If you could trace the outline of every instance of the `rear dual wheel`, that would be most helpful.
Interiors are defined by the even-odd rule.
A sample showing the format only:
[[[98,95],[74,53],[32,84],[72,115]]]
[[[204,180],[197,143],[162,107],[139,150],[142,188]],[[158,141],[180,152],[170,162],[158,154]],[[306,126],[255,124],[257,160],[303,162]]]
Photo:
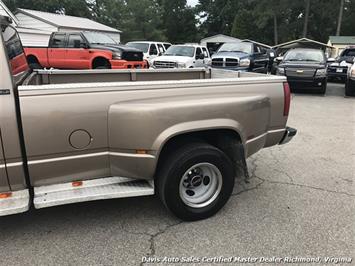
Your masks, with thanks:
[[[226,154],[217,148],[208,144],[198,143],[185,145],[172,154],[168,155],[162,168],[159,172],[157,182],[157,190],[160,197],[165,206],[175,215],[182,220],[191,221],[208,218],[216,213],[223,207],[230,197],[233,190],[235,177],[233,163]]]

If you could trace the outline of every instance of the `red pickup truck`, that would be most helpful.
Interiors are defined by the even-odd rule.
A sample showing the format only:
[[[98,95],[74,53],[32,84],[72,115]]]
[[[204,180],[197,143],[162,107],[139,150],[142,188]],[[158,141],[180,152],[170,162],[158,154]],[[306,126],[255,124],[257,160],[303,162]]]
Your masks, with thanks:
[[[147,68],[147,63],[143,58],[143,52],[134,48],[118,44],[107,35],[95,32],[54,32],[50,38],[48,48],[42,47],[25,47],[25,53],[29,64],[32,69],[48,68],[69,69],[119,69],[142,68]]]

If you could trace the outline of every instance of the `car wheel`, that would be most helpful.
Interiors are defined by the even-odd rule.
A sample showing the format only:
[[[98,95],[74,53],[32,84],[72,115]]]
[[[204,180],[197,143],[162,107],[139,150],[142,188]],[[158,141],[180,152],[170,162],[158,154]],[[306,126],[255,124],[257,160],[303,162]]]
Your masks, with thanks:
[[[207,218],[215,214],[223,207],[230,197],[233,190],[235,177],[233,163],[226,154],[217,148],[208,144],[200,143],[195,143],[183,146],[164,160],[164,164],[160,170],[157,179],[157,189],[159,197],[167,208],[175,215],[179,218],[186,221],[193,221]]]
[[[319,93],[323,95],[326,93],[327,83],[326,79],[325,81],[322,82],[322,85],[320,90]]]

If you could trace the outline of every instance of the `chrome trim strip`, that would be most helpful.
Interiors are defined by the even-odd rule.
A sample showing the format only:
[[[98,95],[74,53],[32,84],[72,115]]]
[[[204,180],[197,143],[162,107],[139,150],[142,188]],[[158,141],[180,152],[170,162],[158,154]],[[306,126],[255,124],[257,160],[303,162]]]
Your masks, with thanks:
[[[1,168],[3,168],[8,167],[6,168],[12,167],[21,166],[24,164],[21,162],[16,162],[14,163],[1,164],[0,167]]]
[[[6,166],[7,168],[12,167],[22,166],[23,164],[23,162],[18,162],[14,163],[7,163]]]
[[[264,133],[252,139],[247,140],[246,143],[247,144],[251,143],[252,142],[256,141],[261,138],[265,137],[267,134],[268,133]]]
[[[154,159],[155,157],[154,155],[148,154],[141,154],[125,153],[113,152],[109,152],[109,155],[113,156],[126,157],[133,157],[146,158],[150,158]]]
[[[246,141],[246,144],[248,144],[252,142],[256,141],[261,138],[265,137],[269,134],[280,133],[285,132],[286,129],[276,129],[278,130],[273,130],[267,131],[267,132],[260,135],[252,139]]]
[[[276,133],[282,132],[286,131],[286,128],[282,128],[284,129],[271,130],[267,132],[268,134],[271,133],[271,134]]]
[[[106,151],[108,152],[102,152],[86,154],[69,156],[52,158],[48,159],[34,160],[28,162],[28,165],[34,165],[38,164],[54,162],[61,161],[78,159],[95,157],[106,156],[112,156],[129,157],[146,158],[150,158],[154,159],[155,157],[154,155],[148,154],[140,154],[128,153],[110,152]]]
[[[28,165],[31,165],[45,163],[61,161],[76,159],[86,158],[103,156],[108,155],[109,155],[109,152],[98,152],[100,153],[96,153],[77,155],[69,156],[53,158],[48,159],[36,160],[28,161]]]

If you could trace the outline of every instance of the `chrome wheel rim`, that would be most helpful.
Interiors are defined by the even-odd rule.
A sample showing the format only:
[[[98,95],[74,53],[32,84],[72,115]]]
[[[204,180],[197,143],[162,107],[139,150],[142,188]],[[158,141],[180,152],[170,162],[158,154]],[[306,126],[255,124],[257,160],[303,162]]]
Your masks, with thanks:
[[[201,208],[207,206],[215,200],[218,196],[221,190],[222,186],[222,175],[219,169],[215,165],[208,163],[199,163],[191,167],[185,172],[180,181],[179,192],[181,200],[187,205],[194,208]]]

